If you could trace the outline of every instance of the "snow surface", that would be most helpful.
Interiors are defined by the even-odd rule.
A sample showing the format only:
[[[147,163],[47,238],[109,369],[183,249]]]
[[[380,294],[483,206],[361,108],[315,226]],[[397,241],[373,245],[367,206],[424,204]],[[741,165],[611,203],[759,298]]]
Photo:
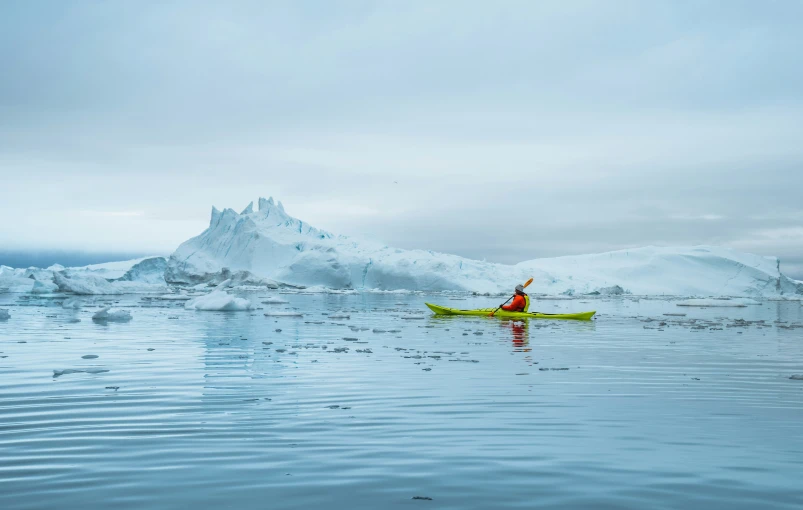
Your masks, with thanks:
[[[530,294],[568,295],[597,294],[601,295],[740,296],[760,297],[803,294],[803,286],[780,273],[778,259],[741,253],[726,248],[705,246],[670,248],[653,246],[598,254],[529,260],[515,265],[498,264],[429,251],[396,249],[371,241],[364,241],[325,232],[288,215],[280,202],[271,200],[259,199],[258,211],[250,204],[240,215],[232,209],[212,210],[209,228],[200,235],[185,242],[170,256],[165,273],[167,282],[193,285],[205,282],[219,282],[237,275],[244,278],[319,288],[373,290],[470,291],[484,293],[503,293],[533,276]]]
[[[232,296],[225,291],[216,289],[211,293],[191,299],[185,304],[185,308],[203,311],[246,311],[252,309],[253,306],[249,300]]]

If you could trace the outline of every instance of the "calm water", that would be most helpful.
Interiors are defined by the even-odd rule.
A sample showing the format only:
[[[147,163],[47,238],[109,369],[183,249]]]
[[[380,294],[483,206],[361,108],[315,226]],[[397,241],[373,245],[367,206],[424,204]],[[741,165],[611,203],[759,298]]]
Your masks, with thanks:
[[[532,307],[545,311],[599,310],[596,322],[531,321],[524,323],[482,318],[405,318],[429,300],[457,307],[491,306],[495,299],[366,294],[358,295],[280,295],[291,303],[243,313],[189,312],[178,304],[127,296],[113,299],[133,313],[130,323],[95,323],[90,316],[106,299],[88,299],[84,310],[64,310],[57,299],[25,299],[16,295],[0,295],[0,307],[10,309],[11,319],[0,323],[0,509],[97,508],[478,508],[745,508],[801,508],[803,500],[803,382],[788,378],[803,371],[803,322],[803,307],[798,303],[771,302],[740,309],[685,309],[663,300],[601,300],[536,301]],[[265,317],[264,311],[304,310],[304,317]],[[328,319],[327,313],[350,313],[350,319]],[[251,295],[257,302],[268,293]]]

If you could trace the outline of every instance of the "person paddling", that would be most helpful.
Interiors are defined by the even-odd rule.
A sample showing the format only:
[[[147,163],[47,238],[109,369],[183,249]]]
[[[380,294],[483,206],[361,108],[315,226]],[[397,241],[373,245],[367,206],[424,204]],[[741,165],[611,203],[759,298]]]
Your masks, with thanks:
[[[530,301],[529,297],[524,291],[524,287],[521,285],[517,285],[515,289],[515,295],[512,302],[508,305],[501,306],[502,310],[513,312],[527,312],[529,307]]]

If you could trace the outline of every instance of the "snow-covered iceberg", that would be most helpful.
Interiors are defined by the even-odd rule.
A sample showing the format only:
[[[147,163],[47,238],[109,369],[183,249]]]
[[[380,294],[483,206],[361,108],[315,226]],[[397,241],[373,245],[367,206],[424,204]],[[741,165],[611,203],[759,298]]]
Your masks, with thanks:
[[[375,242],[359,240],[323,231],[287,214],[280,202],[260,198],[257,211],[251,204],[239,214],[232,209],[212,210],[209,229],[184,243],[168,259],[165,278],[168,283],[191,284],[220,282],[238,274],[265,281],[302,286],[320,286],[335,289],[358,289],[444,291],[507,292],[518,283],[534,277],[531,293],[576,295],[585,294],[615,295],[722,296],[774,296],[786,294],[803,294],[803,285],[781,274],[778,259],[741,253],[726,248],[701,246],[675,248],[649,247],[588,255],[529,260],[515,265],[497,264],[429,251],[396,249]]]

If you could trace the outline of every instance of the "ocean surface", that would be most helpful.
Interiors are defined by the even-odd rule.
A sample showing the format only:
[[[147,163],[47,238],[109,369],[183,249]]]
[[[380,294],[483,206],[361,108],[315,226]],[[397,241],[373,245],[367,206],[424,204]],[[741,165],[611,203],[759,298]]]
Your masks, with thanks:
[[[803,308],[799,302],[768,301],[742,308],[686,308],[668,300],[623,298],[535,300],[531,308],[546,312],[599,310],[595,321],[513,321],[475,317],[435,318],[424,307],[425,300],[463,309],[495,305],[497,298],[432,296],[417,294],[286,294],[262,292],[248,295],[256,304],[271,297],[289,301],[285,304],[263,304],[249,313],[184,311],[183,303],[138,295],[84,298],[81,310],[63,309],[62,298],[0,294],[0,308],[9,309],[10,319],[0,322],[0,509],[138,508],[329,509],[437,508],[444,509],[553,508],[712,509],[803,508],[803,382],[789,377],[803,373]],[[129,322],[96,322],[91,315],[108,303],[131,311]],[[264,316],[265,312],[302,312],[303,316]]]

